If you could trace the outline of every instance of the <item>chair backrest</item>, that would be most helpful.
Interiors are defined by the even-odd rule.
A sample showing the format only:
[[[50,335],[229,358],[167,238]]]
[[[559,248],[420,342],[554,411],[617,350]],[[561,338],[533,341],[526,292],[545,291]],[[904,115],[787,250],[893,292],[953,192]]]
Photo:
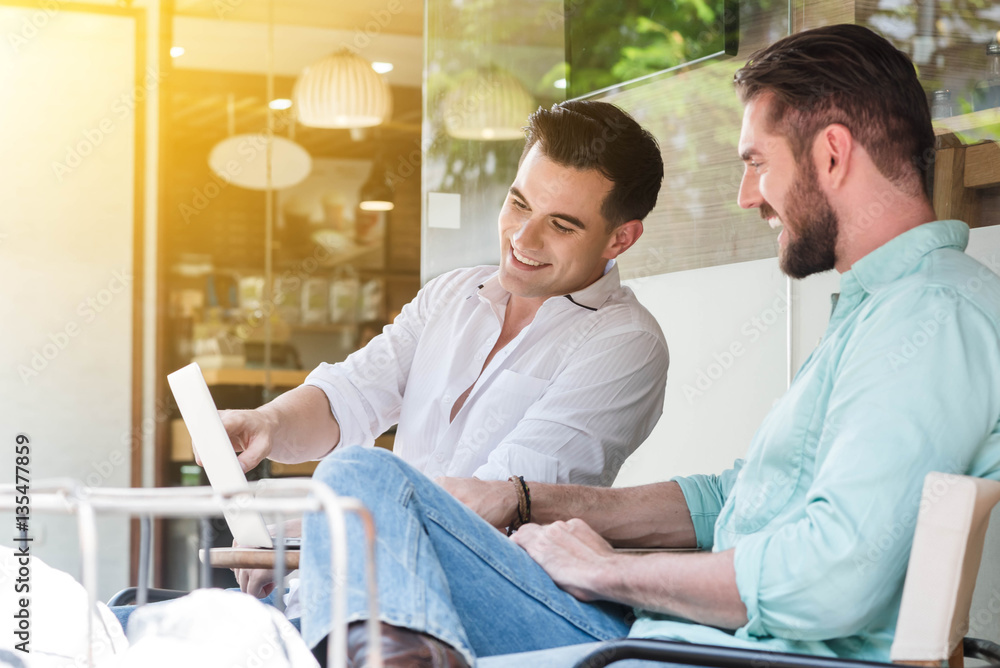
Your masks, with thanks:
[[[962,640],[968,628],[969,610],[979,568],[991,510],[1000,500],[1000,482],[932,471],[925,479],[919,513],[905,581],[891,656],[892,662],[935,666],[952,657],[957,648],[960,660]]]

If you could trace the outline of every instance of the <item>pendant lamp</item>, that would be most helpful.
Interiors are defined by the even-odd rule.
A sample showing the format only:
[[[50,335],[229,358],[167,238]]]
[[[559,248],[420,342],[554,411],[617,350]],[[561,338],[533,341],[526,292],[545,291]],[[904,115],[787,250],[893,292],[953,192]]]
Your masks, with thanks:
[[[394,207],[394,190],[388,176],[384,160],[380,157],[374,163],[369,177],[362,186],[359,194],[360,196],[359,208],[366,211],[391,211]]]
[[[443,102],[445,131],[453,138],[492,141],[523,139],[528,116],[536,110],[537,105],[533,97],[517,77],[499,68],[494,67],[474,70],[459,76],[455,85],[446,96]]]
[[[293,92],[293,105],[300,123],[308,127],[337,129],[370,127],[378,125],[389,119],[392,111],[392,99],[389,87],[380,75],[374,71],[369,61],[348,49],[343,48],[304,69],[296,83]]]
[[[268,138],[266,133],[234,135],[235,123],[235,97],[230,93],[227,102],[228,137],[214,145],[208,157],[209,167],[220,179],[246,189],[263,191],[284,189],[300,183],[308,176],[312,169],[312,157],[303,147],[290,139],[271,135],[270,157],[267,148]]]

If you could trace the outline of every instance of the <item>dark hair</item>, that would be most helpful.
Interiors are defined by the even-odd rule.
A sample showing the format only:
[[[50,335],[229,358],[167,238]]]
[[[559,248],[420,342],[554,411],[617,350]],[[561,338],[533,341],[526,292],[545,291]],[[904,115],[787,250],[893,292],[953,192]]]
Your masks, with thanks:
[[[733,82],[744,104],[766,93],[772,94],[769,127],[787,137],[796,158],[801,159],[820,130],[833,123],[843,124],[867,152],[881,173],[899,187],[914,195],[925,192],[926,173],[932,163],[935,140],[926,96],[918,80],[915,68],[909,57],[873,31],[857,25],[841,24],[804,31],[784,38],[750,56],[745,66],[736,72]]]
[[[608,222],[609,231],[629,220],[645,218],[655,205],[663,177],[663,163],[657,141],[628,114],[616,106],[605,102],[576,100],[554,104],[550,110],[540,108],[529,117],[526,140],[521,161],[536,143],[546,157],[564,166],[582,170],[595,169],[614,184],[602,205],[602,214]]]

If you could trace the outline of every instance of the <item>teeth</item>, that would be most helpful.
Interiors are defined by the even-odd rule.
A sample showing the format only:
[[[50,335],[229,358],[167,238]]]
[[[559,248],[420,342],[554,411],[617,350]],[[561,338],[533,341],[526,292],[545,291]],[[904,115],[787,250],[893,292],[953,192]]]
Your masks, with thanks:
[[[512,248],[513,253],[516,259],[521,262],[527,265],[532,266],[542,266],[543,263],[533,261],[521,255],[515,250]]]

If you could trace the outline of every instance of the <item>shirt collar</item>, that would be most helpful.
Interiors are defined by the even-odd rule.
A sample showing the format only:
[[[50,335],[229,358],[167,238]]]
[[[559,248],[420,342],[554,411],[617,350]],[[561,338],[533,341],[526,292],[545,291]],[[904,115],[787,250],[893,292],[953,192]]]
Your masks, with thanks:
[[[595,311],[601,307],[621,285],[618,266],[615,260],[609,260],[605,268],[605,273],[597,280],[588,286],[565,296],[570,301],[578,306]]]
[[[604,275],[593,283],[582,289],[561,297],[583,308],[595,311],[601,307],[621,286],[619,271],[616,260],[609,260],[606,266]],[[478,295],[492,305],[495,310],[506,305],[510,295],[499,283],[499,272],[496,272],[478,286]]]
[[[928,253],[945,247],[964,251],[969,241],[969,228],[965,223],[957,220],[942,220],[920,225],[899,235],[860,259],[841,277],[841,293],[846,294],[861,290],[869,293],[910,273],[918,262]]]

